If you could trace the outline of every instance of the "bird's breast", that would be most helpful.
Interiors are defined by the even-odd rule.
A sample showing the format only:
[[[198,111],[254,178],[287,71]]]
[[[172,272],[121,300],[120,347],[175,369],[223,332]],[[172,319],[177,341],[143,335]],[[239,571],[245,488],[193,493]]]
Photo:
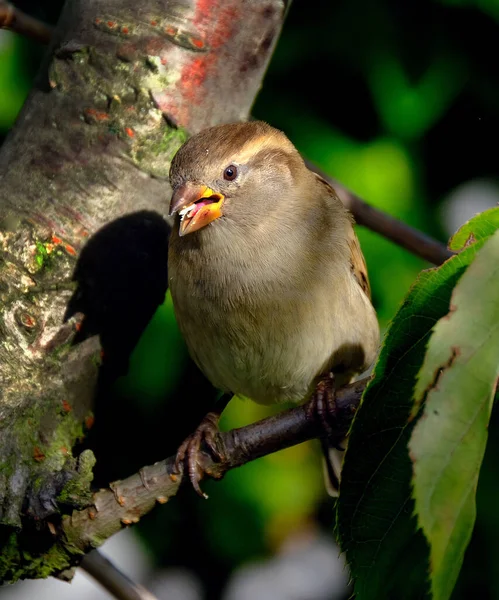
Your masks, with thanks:
[[[300,401],[310,394],[316,377],[325,369],[343,360],[363,362],[359,357],[360,331],[358,320],[350,310],[341,310],[341,305],[355,297],[342,284],[339,273],[332,274],[330,268],[309,269],[305,279],[294,273],[283,273],[276,260],[269,262],[254,256],[244,256],[236,252],[231,256],[209,256],[191,251],[169,253],[170,287],[177,319],[191,356],[214,386],[224,391],[244,396],[263,404],[286,401]],[[343,277],[348,287],[349,275],[346,269]]]

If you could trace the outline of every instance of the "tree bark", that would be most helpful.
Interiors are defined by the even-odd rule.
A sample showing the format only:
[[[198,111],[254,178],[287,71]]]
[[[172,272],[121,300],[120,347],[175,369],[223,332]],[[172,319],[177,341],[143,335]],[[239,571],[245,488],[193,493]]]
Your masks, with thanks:
[[[0,385],[0,545],[4,546],[0,562],[1,580],[46,576],[70,566],[67,555],[48,551],[28,561],[30,516],[39,519],[55,511],[54,499],[75,504],[89,500],[93,456],[88,452],[73,458],[72,449],[91,424],[92,404],[101,352],[95,337],[74,345],[84,324],[73,275],[81,251],[93,254],[87,263],[98,268],[112,255],[127,274],[126,256],[145,253],[145,261],[152,260],[160,276],[149,291],[153,297],[143,311],[141,323],[145,324],[166,291],[166,251],[168,227],[165,221],[170,191],[167,178],[171,157],[188,135],[214,124],[247,119],[282,25],[285,9],[284,0],[143,0],[68,0],[36,84],[0,154],[0,237],[2,245],[0,268]],[[86,268],[86,287],[100,284]],[[139,244],[145,238],[149,244],[144,251]],[[111,305],[104,319],[113,315]],[[105,244],[92,243],[104,238]],[[143,262],[137,272],[145,271]]]

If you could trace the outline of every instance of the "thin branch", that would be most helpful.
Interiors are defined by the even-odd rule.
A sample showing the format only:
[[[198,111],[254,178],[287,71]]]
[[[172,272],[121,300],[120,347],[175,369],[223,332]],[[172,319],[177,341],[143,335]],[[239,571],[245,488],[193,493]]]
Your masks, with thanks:
[[[346,188],[339,182],[329,176],[311,162],[306,160],[307,167],[322,177],[335,188],[340,198],[354,216],[357,224],[364,226],[390,240],[414,254],[436,265],[440,265],[454,254],[443,244],[420,231],[370,205]]]
[[[28,15],[17,8],[10,3],[6,2],[0,0],[0,28],[7,29],[25,36],[43,44],[48,44],[52,37],[54,28]]]
[[[176,457],[172,457],[144,468],[140,472],[120,481],[115,482],[108,488],[94,493],[93,506],[74,513],[63,520],[61,539],[69,551],[86,552],[98,546],[125,526],[136,523],[158,503],[162,505],[176,495],[183,481],[183,476],[173,474],[172,469]],[[263,456],[322,435],[321,425],[313,417],[307,403],[242,428],[219,434],[216,443],[225,460],[219,463],[208,453],[202,453],[200,464],[204,472],[216,479],[222,478],[227,471]],[[345,434],[348,430],[366,385],[370,378],[366,378],[338,390],[336,400],[336,421],[333,428],[340,435]]]
[[[93,577],[99,583],[112,595],[118,600],[158,600],[158,598],[141,585],[134,582],[125,574],[121,571],[110,561],[104,556],[96,550],[94,550],[85,556],[81,562],[80,567]]]
[[[99,544],[125,526],[136,523],[158,503],[163,504],[176,495],[183,482],[183,477],[172,473],[175,456],[142,469],[139,473],[110,485],[110,489],[101,490],[94,495],[94,506],[77,512],[65,520],[63,527],[64,537],[71,545],[76,544],[79,550],[85,552]],[[266,455],[320,436],[322,431],[321,426],[305,404],[239,429],[219,434],[217,438],[218,449],[225,458],[224,462],[217,462],[210,453],[204,452],[201,457],[201,466],[204,472],[216,479],[221,479],[227,471]],[[106,589],[119,600],[157,600],[151,593],[131,580],[105,557],[94,550],[84,556],[80,566],[91,575]],[[334,429],[341,438],[348,430],[366,385],[371,378],[367,377],[338,391],[336,399],[336,418]]]

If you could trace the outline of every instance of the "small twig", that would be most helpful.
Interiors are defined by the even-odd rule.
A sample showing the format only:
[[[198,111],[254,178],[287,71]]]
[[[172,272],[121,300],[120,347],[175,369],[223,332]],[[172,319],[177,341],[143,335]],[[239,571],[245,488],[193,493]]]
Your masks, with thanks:
[[[158,503],[163,504],[176,495],[184,477],[172,472],[175,456],[150,466],[144,467],[140,472],[113,484],[109,488],[98,491],[93,498],[93,506],[80,511],[74,511],[72,515],[64,518],[62,525],[63,533],[61,541],[73,555],[77,551],[86,552],[96,547],[125,526],[136,523]],[[219,463],[208,453],[202,453],[201,466],[205,472],[218,479],[222,478],[227,471],[263,456],[322,435],[321,427],[316,419],[311,418],[312,411],[305,404],[242,428],[219,434],[216,443],[225,460]],[[338,390],[336,397],[336,417],[335,430],[340,434],[347,433],[364,389],[370,378],[366,378]]]
[[[95,550],[86,555],[81,562],[80,567],[93,577],[99,583],[112,595],[118,600],[158,600],[158,598],[141,585],[134,582],[103,555]]]
[[[6,2],[0,0],[0,28],[7,29],[23,35],[43,44],[48,44],[52,37],[54,28],[28,15],[17,8],[10,3]]]
[[[370,205],[346,188],[340,183],[329,176],[311,162],[306,160],[307,167],[317,173],[335,188],[340,198],[354,216],[357,224],[364,226],[376,232],[416,255],[436,265],[440,265],[454,254],[446,246],[420,231]]]

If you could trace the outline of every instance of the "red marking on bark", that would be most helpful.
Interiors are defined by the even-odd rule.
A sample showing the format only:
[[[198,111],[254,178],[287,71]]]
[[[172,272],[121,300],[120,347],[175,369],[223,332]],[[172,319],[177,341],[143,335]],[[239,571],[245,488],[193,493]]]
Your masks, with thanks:
[[[86,429],[90,429],[93,427],[95,419],[94,418],[92,415],[90,415],[85,418],[85,425]]]
[[[69,244],[65,244],[64,247],[68,253],[72,255],[76,255],[77,254],[75,249],[70,245]]]
[[[233,26],[239,22],[240,16],[240,11],[234,6],[227,6],[227,0],[198,0],[193,21],[197,27],[209,34],[211,48],[217,48],[222,45],[231,37]]]
[[[180,79],[181,95],[184,106],[189,103],[199,104],[203,99],[204,93],[202,85],[209,73],[216,70],[216,65],[222,54],[216,50],[224,45],[231,36],[233,28],[239,21],[240,14],[236,8],[218,0],[197,0],[196,9],[193,21],[196,29],[202,32],[203,37],[208,37],[211,50],[201,57],[193,58],[183,66]],[[188,118],[179,118],[180,114],[176,116],[183,125],[188,125],[189,108],[187,107],[178,111],[183,113],[185,109]]]
[[[98,18],[95,19],[95,24],[98,25],[102,22],[102,19]]]
[[[62,243],[62,239],[54,235],[52,235],[51,240],[54,244],[58,244]]]
[[[121,32],[126,35],[129,33],[129,28],[125,26],[123,28],[122,26]]]
[[[132,138],[136,135],[135,134],[132,128],[127,127],[126,129],[125,127],[125,131],[130,138]]]
[[[196,4],[196,12],[194,17],[194,21],[196,25],[200,25],[204,26],[213,22],[213,14],[219,7],[220,2],[217,0],[198,0]]]
[[[105,121],[109,119],[109,117],[108,113],[97,111],[96,109],[88,108],[89,109],[85,109],[85,113],[93,118],[98,121]]]
[[[192,60],[183,67],[181,77],[181,85],[183,90],[183,94],[185,99],[193,102],[197,102],[201,100],[202,96],[199,92],[206,77],[207,69],[207,63],[213,61],[208,61],[207,57],[203,56]]]
[[[45,455],[38,446],[35,446],[33,452],[33,456],[34,460],[38,462],[43,462],[41,461],[45,460]]]
[[[161,63],[162,65],[166,65],[167,63],[167,59],[165,58],[161,58]]]
[[[126,518],[122,518],[121,521],[125,526],[127,526],[131,525],[133,521],[130,519]]]
[[[36,323],[35,319],[30,315],[27,313],[23,313],[21,316],[21,322],[23,326],[30,329],[34,327],[35,327]]]
[[[75,325],[75,329],[78,333],[81,330],[82,324],[80,323],[76,323]]]
[[[98,514],[93,510],[88,510],[88,515],[90,520],[94,520],[96,518],[96,514]]]
[[[198,48],[203,48],[204,46],[204,41],[198,38],[191,38],[191,40],[194,46],[195,46]]]
[[[177,28],[171,26],[167,26],[164,30],[166,34],[171,36],[175,36],[178,30]]]
[[[151,19],[150,24],[155,27],[156,25],[157,27],[157,22],[156,20],[152,20]]]
[[[71,412],[72,410],[72,408],[70,404],[65,400],[62,401],[63,410],[67,413]]]
[[[65,455],[69,454],[68,453],[68,451],[67,447],[63,446],[60,449],[61,453]]]
[[[107,21],[107,25],[109,28],[113,28],[116,27],[117,23],[112,21]]]

